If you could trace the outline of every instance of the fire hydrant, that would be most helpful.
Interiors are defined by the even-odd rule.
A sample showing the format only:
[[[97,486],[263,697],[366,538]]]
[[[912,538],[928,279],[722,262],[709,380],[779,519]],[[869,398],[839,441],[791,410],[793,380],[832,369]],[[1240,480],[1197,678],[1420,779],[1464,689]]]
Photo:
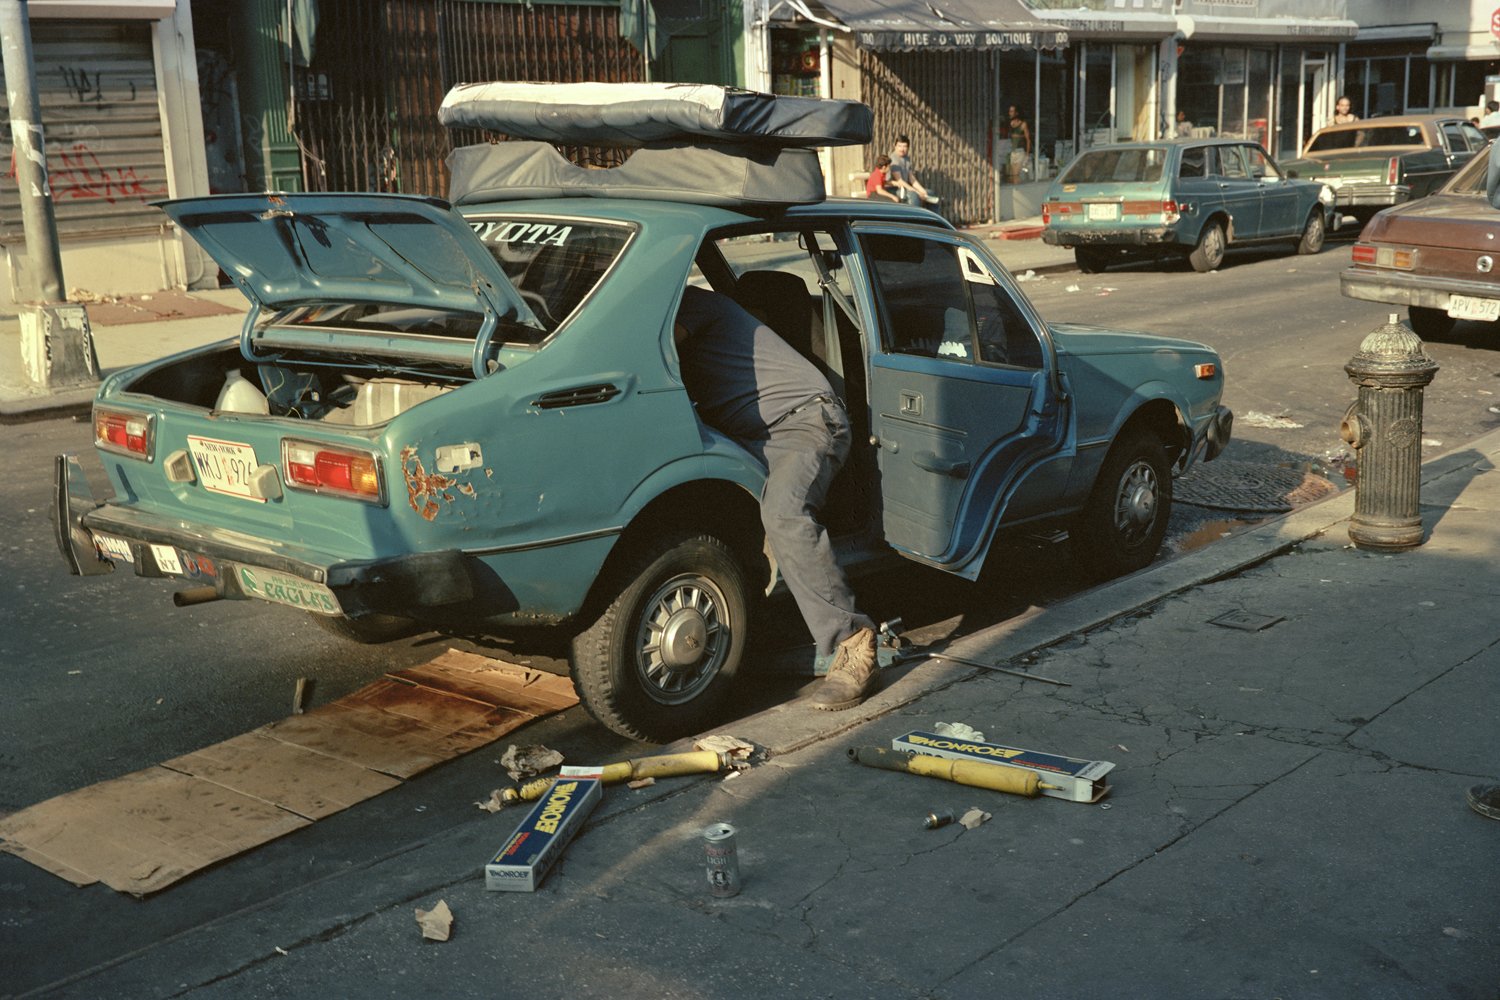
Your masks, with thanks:
[[[1369,334],[1344,369],[1358,388],[1358,399],[1351,404],[1340,426],[1341,437],[1359,453],[1355,509],[1348,535],[1356,547],[1380,550],[1400,550],[1420,545],[1423,540],[1420,500],[1422,413],[1424,391],[1440,367],[1424,353],[1423,343],[1409,327],[1400,323],[1394,313],[1387,324]]]

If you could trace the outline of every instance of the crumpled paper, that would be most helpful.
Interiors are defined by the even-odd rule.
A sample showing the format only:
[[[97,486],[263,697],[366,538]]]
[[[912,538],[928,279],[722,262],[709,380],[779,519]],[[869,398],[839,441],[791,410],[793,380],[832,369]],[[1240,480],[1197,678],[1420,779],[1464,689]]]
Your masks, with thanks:
[[[971,806],[959,819],[959,823],[968,830],[972,830],[992,818],[992,813]]]
[[[695,742],[694,750],[728,753],[733,773],[751,767],[751,759],[757,749],[754,744],[730,735],[718,734],[703,737]]]
[[[934,734],[979,742],[985,741],[983,733],[964,723],[958,722],[953,723],[937,722],[933,730]]]
[[[440,900],[431,910],[415,909],[415,916],[425,940],[446,941],[450,938],[453,919],[453,914],[444,900]]]
[[[542,745],[519,746],[512,744],[507,748],[500,761],[513,781],[519,782],[561,765],[565,759],[563,755]]]
[[[499,789],[493,789],[490,794],[488,800],[484,801],[477,801],[473,804],[480,809],[491,813],[495,813],[501,810],[504,805],[504,801],[502,797],[502,791]]]

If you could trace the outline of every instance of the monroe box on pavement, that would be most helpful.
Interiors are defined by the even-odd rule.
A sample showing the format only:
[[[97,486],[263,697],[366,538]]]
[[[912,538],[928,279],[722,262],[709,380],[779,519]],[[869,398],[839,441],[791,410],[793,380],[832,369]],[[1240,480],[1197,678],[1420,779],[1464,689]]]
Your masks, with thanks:
[[[977,741],[966,740],[920,731],[913,731],[892,740],[892,748],[897,751],[954,759],[971,760],[1020,768],[1036,772],[1045,783],[1062,787],[1054,789],[1042,789],[1042,794],[1071,801],[1090,803],[1103,798],[1110,790],[1106,775],[1116,765],[1106,761],[1091,761]]]
[[[550,786],[496,856],[485,867],[486,889],[504,891],[534,891],[602,797],[601,782],[598,778],[577,778],[563,776]]]

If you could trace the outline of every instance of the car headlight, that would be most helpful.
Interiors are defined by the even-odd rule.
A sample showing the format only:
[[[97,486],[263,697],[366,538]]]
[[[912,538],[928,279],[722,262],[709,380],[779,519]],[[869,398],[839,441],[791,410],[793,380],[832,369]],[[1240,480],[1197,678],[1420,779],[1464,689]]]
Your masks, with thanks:
[[[1327,185],[1323,185],[1320,190],[1318,198],[1322,204],[1330,206],[1335,203],[1335,196],[1332,188]]]

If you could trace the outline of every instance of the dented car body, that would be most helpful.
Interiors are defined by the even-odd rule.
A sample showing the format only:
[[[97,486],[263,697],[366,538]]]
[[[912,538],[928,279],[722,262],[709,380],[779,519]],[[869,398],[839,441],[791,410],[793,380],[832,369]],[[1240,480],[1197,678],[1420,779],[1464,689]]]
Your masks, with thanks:
[[[793,204],[594,191],[537,198],[520,185],[516,193],[458,194],[456,205],[397,195],[241,195],[169,202],[163,208],[217,260],[253,304],[240,337],[110,375],[94,405],[95,440],[115,496],[90,498],[77,457],[58,457],[58,541],[76,573],[120,567],[184,580],[180,601],[249,597],[292,606],[364,641],[406,628],[500,630],[519,624],[565,624],[574,634],[573,677],[587,708],[610,727],[638,738],[667,739],[709,724],[739,669],[756,599],[776,582],[757,516],[766,471],[743,447],[699,420],[681,379],[671,328],[685,285],[702,283],[733,296],[821,367],[848,404],[857,444],[824,513],[842,560],[853,562],[901,555],[973,580],[1003,530],[1047,522],[1071,527],[1112,573],[1140,567],[1155,557],[1170,504],[1172,475],[1223,450],[1231,432],[1219,359],[1209,347],[1166,338],[1045,323],[986,248],[922,209],[839,199]]]

